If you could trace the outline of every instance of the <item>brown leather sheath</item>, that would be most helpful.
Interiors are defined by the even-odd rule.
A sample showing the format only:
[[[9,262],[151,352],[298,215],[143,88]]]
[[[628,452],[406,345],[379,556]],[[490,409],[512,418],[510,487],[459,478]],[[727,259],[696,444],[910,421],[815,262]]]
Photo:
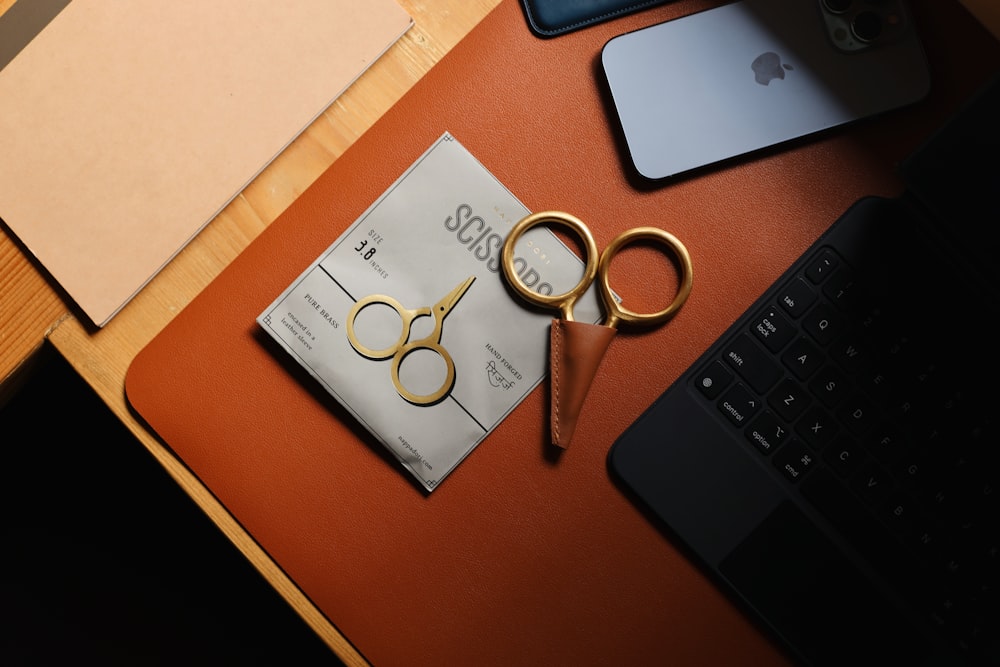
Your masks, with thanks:
[[[569,445],[587,394],[607,349],[616,334],[616,329],[600,325],[553,319],[550,333],[551,421],[551,437],[554,445],[565,448]]]

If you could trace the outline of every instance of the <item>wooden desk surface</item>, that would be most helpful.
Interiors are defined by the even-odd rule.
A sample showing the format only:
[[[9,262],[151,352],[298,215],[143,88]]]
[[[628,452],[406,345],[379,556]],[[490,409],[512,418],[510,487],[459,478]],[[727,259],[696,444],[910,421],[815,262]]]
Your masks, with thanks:
[[[21,251],[18,245],[0,230],[0,405],[17,374],[47,338],[97,392],[115,414],[284,597],[347,664],[365,664],[363,659],[242,529],[210,492],[131,414],[124,396],[124,377],[131,362],[141,349],[341,154],[500,0],[398,0],[414,19],[416,25],[267,168],[101,331],[95,331],[73,316],[59,292]],[[966,5],[996,34],[1000,36],[1000,7],[991,0],[963,0]],[[0,14],[12,5],[15,0],[0,0]]]

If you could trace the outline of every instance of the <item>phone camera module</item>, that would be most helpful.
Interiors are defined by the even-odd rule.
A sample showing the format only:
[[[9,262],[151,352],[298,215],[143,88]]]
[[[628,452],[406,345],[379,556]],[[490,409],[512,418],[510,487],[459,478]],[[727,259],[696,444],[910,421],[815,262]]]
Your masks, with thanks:
[[[883,26],[882,18],[875,11],[863,11],[856,15],[854,19],[851,23],[851,30],[855,37],[862,42],[869,43],[874,42],[882,34]]]
[[[818,0],[817,2],[830,39],[834,48],[846,53],[855,53],[882,46],[902,38],[908,29],[902,0]]]

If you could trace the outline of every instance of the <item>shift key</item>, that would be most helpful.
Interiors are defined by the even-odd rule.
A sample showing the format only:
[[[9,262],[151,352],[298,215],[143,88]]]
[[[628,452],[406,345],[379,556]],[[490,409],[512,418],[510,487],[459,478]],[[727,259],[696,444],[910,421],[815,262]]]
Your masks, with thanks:
[[[765,393],[782,377],[782,371],[776,361],[746,334],[742,334],[727,347],[723,355],[729,365],[756,391],[761,394]]]

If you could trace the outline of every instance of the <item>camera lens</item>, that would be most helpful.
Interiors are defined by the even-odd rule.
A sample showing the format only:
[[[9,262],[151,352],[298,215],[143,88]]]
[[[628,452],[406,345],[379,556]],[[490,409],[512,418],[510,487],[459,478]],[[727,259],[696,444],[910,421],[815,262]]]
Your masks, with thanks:
[[[854,0],[823,0],[823,3],[828,10],[833,13],[842,13],[848,10]]]
[[[854,19],[851,25],[852,31],[857,39],[864,42],[871,42],[878,38],[882,31],[882,19],[875,11],[865,11],[858,14]]]

